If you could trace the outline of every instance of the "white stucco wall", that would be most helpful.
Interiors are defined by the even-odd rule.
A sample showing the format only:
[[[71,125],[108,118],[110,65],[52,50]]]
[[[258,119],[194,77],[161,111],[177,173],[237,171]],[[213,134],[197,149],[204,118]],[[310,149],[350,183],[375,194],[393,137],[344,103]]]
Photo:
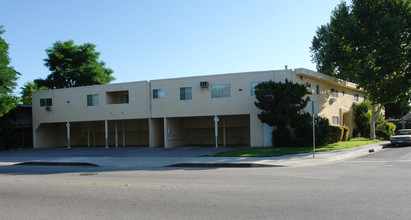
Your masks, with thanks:
[[[73,132],[80,144],[84,144],[85,127],[90,121],[104,126],[104,120],[109,121],[109,143],[113,144],[113,121],[122,122],[128,119],[126,131],[130,132],[131,137],[125,139],[131,144],[146,144],[153,147],[168,145],[177,146],[190,143],[186,137],[190,136],[192,142],[199,143],[198,136],[194,131],[190,133],[186,132],[195,121],[187,118],[204,117],[225,116],[231,116],[228,120],[240,115],[239,120],[249,120],[245,123],[231,126],[230,130],[242,134],[245,128],[249,130],[241,143],[247,143],[251,146],[264,146],[264,128],[257,115],[260,111],[254,105],[255,97],[250,95],[251,83],[263,82],[271,80],[275,82],[288,80],[302,84],[310,83],[311,99],[317,103],[319,115],[326,117],[332,122],[332,117],[337,115],[340,119],[340,125],[346,125],[353,129],[351,108],[354,93],[359,95],[359,101],[364,100],[364,93],[356,88],[355,84],[344,81],[319,73],[305,69],[265,71],[215,75],[158,80],[81,87],[33,92],[33,123],[34,143],[35,147],[60,146],[65,146],[65,122],[78,123],[80,133]],[[211,98],[212,85],[230,84],[230,97],[220,98]],[[192,100],[180,100],[180,87],[191,87],[192,93]],[[87,106],[87,95],[98,94],[99,102],[98,106]],[[47,111],[45,107],[40,107],[40,101],[44,98],[52,98],[52,111]],[[123,104],[109,104],[119,102],[119,96],[129,93],[129,103]],[[163,98],[153,99],[153,89],[161,89],[165,92]],[[331,89],[338,89],[338,98],[334,100],[331,96]],[[103,143],[104,129],[100,129],[98,143]],[[208,82],[209,88],[201,88],[200,82]],[[232,143],[238,143],[232,139],[239,138],[235,135],[229,134]],[[316,94],[316,85],[320,86],[321,94]],[[172,129],[173,134],[166,134],[168,128]],[[208,145],[211,139],[204,140]],[[144,119],[142,122],[136,119]],[[58,134],[53,136],[53,132]]]

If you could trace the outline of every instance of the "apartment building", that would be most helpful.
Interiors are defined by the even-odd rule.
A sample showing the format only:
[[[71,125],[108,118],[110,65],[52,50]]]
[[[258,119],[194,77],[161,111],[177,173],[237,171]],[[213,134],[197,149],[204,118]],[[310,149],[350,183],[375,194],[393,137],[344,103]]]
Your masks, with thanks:
[[[269,81],[283,82],[287,79],[293,82],[307,84],[314,102],[314,113],[328,118],[333,125],[345,125],[353,129],[352,103],[363,101],[365,93],[357,88],[355,84],[326,75],[306,69],[264,71],[202,76],[112,84],[40,91],[33,92],[33,142],[34,148],[73,146],[104,146],[108,147],[131,146],[167,147],[188,146],[224,146],[228,145],[241,146],[270,146],[272,128],[259,120],[257,115],[260,111],[255,105],[254,87],[259,83]],[[306,109],[311,112],[311,102]]]

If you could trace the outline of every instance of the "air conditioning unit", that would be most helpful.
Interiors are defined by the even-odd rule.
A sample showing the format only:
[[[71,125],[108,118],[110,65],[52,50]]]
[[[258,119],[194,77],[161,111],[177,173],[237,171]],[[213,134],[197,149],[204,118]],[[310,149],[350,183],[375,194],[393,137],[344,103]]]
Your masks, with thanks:
[[[208,88],[209,87],[209,83],[207,81],[204,81],[200,82],[200,87],[203,88]]]
[[[52,111],[53,109],[53,107],[51,106],[47,106],[45,107],[46,111]]]

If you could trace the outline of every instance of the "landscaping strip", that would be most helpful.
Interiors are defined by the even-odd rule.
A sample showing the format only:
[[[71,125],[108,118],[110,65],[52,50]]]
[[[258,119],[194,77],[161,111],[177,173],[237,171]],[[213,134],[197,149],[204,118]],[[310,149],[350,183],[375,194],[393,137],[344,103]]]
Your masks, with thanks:
[[[289,155],[296,154],[309,153],[313,152],[313,146],[309,147],[257,147],[247,148],[230,151],[222,152],[211,156],[215,157],[271,157]],[[381,142],[381,140],[371,140],[364,138],[353,138],[348,141],[343,141],[336,143],[330,144],[323,146],[316,146],[316,152],[338,150],[355,147],[374,143]]]
[[[247,167],[284,167],[286,166],[278,165],[269,165],[265,164],[247,163],[181,163],[179,164],[174,164],[166,166],[167,167],[238,167],[242,168]]]

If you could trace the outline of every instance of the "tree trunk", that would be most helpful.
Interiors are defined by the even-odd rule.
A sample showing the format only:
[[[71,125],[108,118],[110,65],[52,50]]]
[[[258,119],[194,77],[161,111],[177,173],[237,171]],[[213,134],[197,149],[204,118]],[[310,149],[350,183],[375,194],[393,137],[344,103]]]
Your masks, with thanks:
[[[375,132],[376,128],[375,127],[375,123],[379,116],[381,112],[383,105],[381,104],[372,104],[371,109],[371,113],[370,130],[370,138],[371,140],[375,140],[376,138]]]

